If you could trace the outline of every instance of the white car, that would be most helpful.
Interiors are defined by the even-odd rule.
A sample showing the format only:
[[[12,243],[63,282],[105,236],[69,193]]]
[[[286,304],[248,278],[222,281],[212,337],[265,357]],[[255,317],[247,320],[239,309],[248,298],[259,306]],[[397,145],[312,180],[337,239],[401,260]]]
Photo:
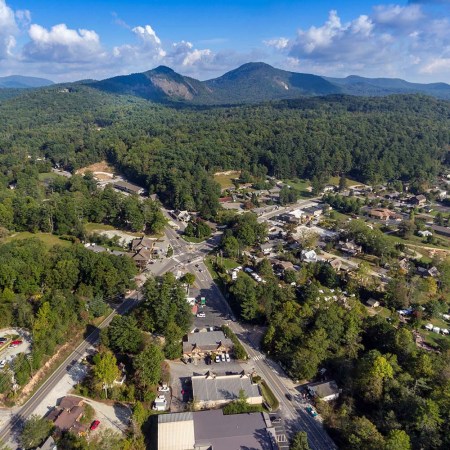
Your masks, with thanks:
[[[225,355],[226,362],[230,362],[231,361],[230,356],[227,352]]]
[[[158,391],[161,392],[169,392],[170,390],[170,388],[165,384],[161,385],[163,386],[158,387]]]
[[[199,318],[205,318],[206,316],[207,315],[203,312],[198,312],[196,316]]]
[[[223,353],[222,352],[221,358],[222,362],[225,362],[226,360],[225,354]]]
[[[216,363],[220,363],[221,361],[221,359],[219,355],[216,355],[215,360]]]
[[[7,362],[6,360],[1,360],[0,363],[0,369],[3,369],[5,366]]]

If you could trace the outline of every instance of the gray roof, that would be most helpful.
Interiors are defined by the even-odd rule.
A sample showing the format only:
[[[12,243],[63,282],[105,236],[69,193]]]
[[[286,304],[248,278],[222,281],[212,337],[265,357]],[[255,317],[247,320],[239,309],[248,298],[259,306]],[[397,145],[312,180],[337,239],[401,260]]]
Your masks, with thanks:
[[[339,394],[339,389],[335,381],[331,380],[332,381],[316,383],[308,385],[308,389],[313,392],[320,398],[325,398],[334,395]]]
[[[196,446],[218,450],[244,449],[259,450],[270,450],[276,448],[271,435],[267,429],[266,422],[262,413],[241,414],[233,415],[223,415],[222,410],[209,410],[211,411],[194,412],[194,427]]]
[[[180,413],[174,413],[158,415],[158,423],[180,422],[193,420],[193,413],[191,412],[184,412]]]
[[[211,351],[216,349],[220,344],[228,348],[232,348],[232,341],[226,337],[222,331],[210,331],[206,332],[201,332],[191,333],[187,335],[187,342],[183,342],[183,352],[190,352],[195,347],[202,349]]]
[[[205,402],[214,401],[233,400],[239,398],[240,391],[243,390],[248,398],[260,397],[261,395],[258,385],[252,383],[249,377],[244,375],[229,375],[217,376],[208,374],[207,375],[193,376],[192,380],[193,396],[196,401]]]

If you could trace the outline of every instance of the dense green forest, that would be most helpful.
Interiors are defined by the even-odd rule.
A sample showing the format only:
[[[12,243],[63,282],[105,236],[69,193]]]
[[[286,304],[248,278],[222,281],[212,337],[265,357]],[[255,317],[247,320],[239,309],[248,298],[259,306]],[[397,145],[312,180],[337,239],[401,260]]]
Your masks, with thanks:
[[[442,164],[449,160],[450,128],[450,103],[418,95],[399,95],[383,98],[364,98],[340,96],[319,97],[246,106],[226,107],[169,108],[131,97],[106,94],[79,84],[65,90],[55,87],[26,92],[18,97],[0,102],[0,163],[7,181],[28,156],[46,156],[52,164],[58,164],[70,170],[106,158],[131,179],[159,194],[162,201],[173,207],[200,210],[205,217],[213,216],[217,209],[218,186],[212,181],[211,173],[219,169],[245,169],[260,177],[266,173],[282,178],[307,178],[315,180],[318,186],[326,183],[329,176],[344,173],[362,181],[371,183],[397,179],[428,180],[437,174]]]

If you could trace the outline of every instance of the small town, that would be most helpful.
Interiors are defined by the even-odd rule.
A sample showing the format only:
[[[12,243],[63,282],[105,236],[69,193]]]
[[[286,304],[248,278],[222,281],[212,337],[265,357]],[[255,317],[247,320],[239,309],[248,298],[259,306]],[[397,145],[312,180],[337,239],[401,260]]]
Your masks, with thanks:
[[[347,1],[146,1],[73,2],[0,0],[0,450],[450,450],[450,2],[445,0]]]

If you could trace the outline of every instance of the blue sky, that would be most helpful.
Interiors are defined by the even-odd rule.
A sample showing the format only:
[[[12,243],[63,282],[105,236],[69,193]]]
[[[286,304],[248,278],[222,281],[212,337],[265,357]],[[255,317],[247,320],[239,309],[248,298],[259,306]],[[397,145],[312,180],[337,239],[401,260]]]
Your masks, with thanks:
[[[58,81],[105,77],[148,70],[161,64],[168,65],[181,73],[203,79],[213,78],[248,61],[263,61],[287,70],[335,76],[350,75],[401,77],[413,81],[450,81],[450,0],[427,0],[390,2],[358,1],[258,0],[185,1],[177,0],[101,1],[0,0],[0,75],[19,74],[42,76]]]

